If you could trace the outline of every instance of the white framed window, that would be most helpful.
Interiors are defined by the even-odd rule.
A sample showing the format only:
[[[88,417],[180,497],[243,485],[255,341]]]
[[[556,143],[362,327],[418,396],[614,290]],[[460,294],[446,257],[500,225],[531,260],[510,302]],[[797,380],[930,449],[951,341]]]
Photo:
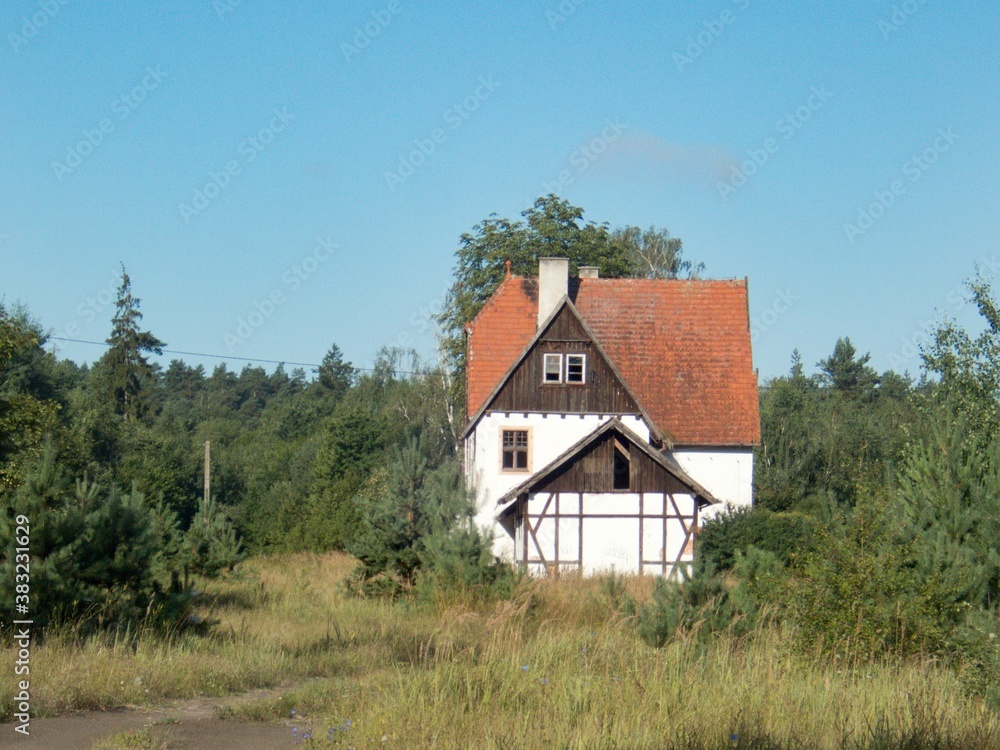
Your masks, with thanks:
[[[501,436],[501,470],[505,472],[530,472],[530,456],[529,429],[503,429]]]
[[[543,356],[543,383],[561,383],[563,380],[563,371],[562,373],[563,359],[562,354],[558,353],[545,353]]]
[[[582,354],[566,354],[566,372],[565,379],[567,383],[574,383],[581,384],[586,382],[586,355]]]

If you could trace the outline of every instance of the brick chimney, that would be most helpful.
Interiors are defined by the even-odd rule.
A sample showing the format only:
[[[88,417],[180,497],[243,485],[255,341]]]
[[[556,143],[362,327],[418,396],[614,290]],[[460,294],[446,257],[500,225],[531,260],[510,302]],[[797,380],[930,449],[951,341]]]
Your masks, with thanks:
[[[537,327],[542,324],[556,308],[561,301],[568,293],[569,258],[560,258],[544,257],[539,259],[538,308]]]

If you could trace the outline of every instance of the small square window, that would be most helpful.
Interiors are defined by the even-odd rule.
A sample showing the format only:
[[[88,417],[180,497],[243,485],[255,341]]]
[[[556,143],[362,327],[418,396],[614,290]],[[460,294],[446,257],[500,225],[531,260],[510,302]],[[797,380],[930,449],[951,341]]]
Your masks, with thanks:
[[[586,356],[581,354],[570,354],[566,356],[566,383],[584,383],[586,370]]]
[[[506,471],[525,471],[529,470],[528,455],[528,430],[502,430],[502,469]]]
[[[558,353],[545,353],[543,360],[544,371],[543,378],[543,382],[548,383],[562,383],[562,355]]]

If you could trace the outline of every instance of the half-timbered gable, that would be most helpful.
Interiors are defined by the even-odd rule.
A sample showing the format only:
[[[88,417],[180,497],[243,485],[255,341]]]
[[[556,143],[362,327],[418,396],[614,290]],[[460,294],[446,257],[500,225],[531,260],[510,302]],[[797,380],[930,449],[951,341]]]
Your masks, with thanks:
[[[615,569],[621,572],[650,572],[668,576],[678,573],[693,560],[693,543],[700,508],[716,503],[715,499],[677,464],[654,449],[617,419],[611,419],[499,500],[498,520],[513,538],[516,560],[533,572],[595,571]]]

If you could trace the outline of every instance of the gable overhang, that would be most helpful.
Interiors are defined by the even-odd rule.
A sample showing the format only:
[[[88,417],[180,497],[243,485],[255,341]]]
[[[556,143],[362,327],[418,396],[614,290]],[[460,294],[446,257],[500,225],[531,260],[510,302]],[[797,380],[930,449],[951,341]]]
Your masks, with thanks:
[[[578,322],[598,353],[604,360],[627,393],[639,409],[639,415],[645,422],[650,431],[650,440],[662,443],[665,448],[673,449],[673,441],[656,425],[621,373],[584,320],[567,294],[538,328],[535,334],[477,410],[469,419],[467,426],[461,435],[462,441],[466,439],[490,407],[504,386],[538,343],[564,308],[568,309]]]
[[[691,491],[700,507],[718,504],[720,501],[685,471],[677,461],[655,449],[617,418],[611,418],[586,436],[571,446],[547,465],[497,500],[497,519],[501,518],[513,512],[519,498],[528,494],[537,486],[573,461],[603,435],[610,431],[614,431],[634,445]]]

